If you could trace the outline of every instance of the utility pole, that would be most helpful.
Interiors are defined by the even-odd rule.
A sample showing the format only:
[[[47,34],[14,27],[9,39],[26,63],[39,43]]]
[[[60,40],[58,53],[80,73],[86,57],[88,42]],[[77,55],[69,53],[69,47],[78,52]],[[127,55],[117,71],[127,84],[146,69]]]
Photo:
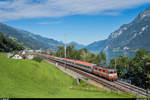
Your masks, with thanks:
[[[66,58],[66,34],[64,34],[64,41],[65,45],[64,50],[65,60]],[[66,68],[66,60],[65,62],[65,70]]]
[[[115,59],[115,71],[116,69],[116,57]]]
[[[84,52],[84,63],[85,61],[85,56],[86,58],[85,50]]]

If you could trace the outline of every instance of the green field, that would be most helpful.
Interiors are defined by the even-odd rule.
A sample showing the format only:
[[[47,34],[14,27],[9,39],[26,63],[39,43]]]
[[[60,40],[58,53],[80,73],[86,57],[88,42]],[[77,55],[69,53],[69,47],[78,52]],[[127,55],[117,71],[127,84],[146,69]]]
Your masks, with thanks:
[[[22,60],[8,59],[4,53],[0,53],[0,98],[130,98],[134,96],[129,96],[126,94],[120,94],[108,92],[104,91],[103,89],[97,88],[86,83],[82,81],[80,85],[77,84],[75,79],[74,79],[58,69],[54,66],[44,61],[40,63],[30,60]],[[89,87],[93,89],[94,90],[86,90],[86,88],[90,88]],[[95,90],[97,89],[98,91]]]

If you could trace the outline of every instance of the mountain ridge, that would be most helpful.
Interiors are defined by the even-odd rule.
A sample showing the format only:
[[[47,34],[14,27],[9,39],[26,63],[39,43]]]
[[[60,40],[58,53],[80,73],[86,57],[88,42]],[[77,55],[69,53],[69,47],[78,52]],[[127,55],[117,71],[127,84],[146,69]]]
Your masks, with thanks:
[[[80,50],[79,49],[85,48],[85,45],[78,43],[74,41],[71,42],[66,44],[67,46],[72,45],[74,45],[74,49]]]
[[[45,49],[52,49],[56,50],[57,48],[57,46],[62,45],[64,45],[62,42],[52,39],[44,37],[40,35],[34,34],[30,32],[20,29],[12,27],[2,23],[0,23],[0,32],[2,32],[5,36],[10,37],[14,39],[18,42],[19,42],[29,48],[34,49],[42,49],[40,48]]]
[[[149,34],[150,30],[150,8],[148,8],[146,9],[139,14],[135,19],[128,24],[126,24],[122,25],[119,29],[114,32],[108,37],[108,41],[106,42],[105,47],[104,49],[108,49],[113,50],[113,49],[124,50],[124,48],[129,48],[127,49],[135,50],[141,48],[147,48],[145,49],[150,50],[150,47],[149,46],[145,46],[150,42],[149,40],[150,36]]]
[[[90,44],[94,44],[93,46],[94,48],[94,45],[97,45],[97,48],[94,49],[102,48],[101,49],[102,51],[115,50],[134,50],[134,51],[140,48],[145,48],[146,50],[150,50],[150,45],[149,47],[150,39],[150,8],[146,8],[146,9],[139,13],[137,17],[134,20],[127,24],[123,24],[118,30],[116,30],[110,34],[103,45],[102,45],[99,43],[103,41],[97,41],[97,43],[94,42]],[[92,45],[91,46],[92,48]]]
[[[103,45],[106,43],[107,39],[99,41],[96,41],[86,46],[85,48],[89,50],[90,51],[95,52],[93,53],[98,53],[103,49]]]

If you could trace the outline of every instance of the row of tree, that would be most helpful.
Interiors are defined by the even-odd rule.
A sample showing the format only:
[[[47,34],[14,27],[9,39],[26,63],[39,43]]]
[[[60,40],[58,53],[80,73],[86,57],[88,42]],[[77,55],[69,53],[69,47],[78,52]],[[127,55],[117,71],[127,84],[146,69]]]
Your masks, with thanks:
[[[140,87],[147,89],[150,89],[150,52],[146,52],[146,50],[144,49],[140,49],[136,51],[135,57],[131,58],[125,57],[126,56],[121,56],[117,58],[111,59],[110,64],[110,66],[117,69],[117,72],[119,76],[119,78],[128,79],[130,79],[132,84],[133,84]]]
[[[1,33],[0,34],[0,52],[8,52],[15,51],[19,51],[24,49],[24,47],[11,39],[6,37]]]
[[[106,55],[102,52],[99,53],[101,54],[95,54],[91,52],[90,52],[86,49],[85,48],[77,50],[74,49],[74,45],[69,45],[71,46],[67,46],[66,49],[66,58],[71,59],[78,60],[86,62],[94,63],[99,65],[100,64],[104,64],[102,65],[106,64]],[[65,58],[65,53],[64,55],[65,49],[65,47],[63,46],[59,46],[57,52],[51,52],[51,56],[52,55],[59,57]]]

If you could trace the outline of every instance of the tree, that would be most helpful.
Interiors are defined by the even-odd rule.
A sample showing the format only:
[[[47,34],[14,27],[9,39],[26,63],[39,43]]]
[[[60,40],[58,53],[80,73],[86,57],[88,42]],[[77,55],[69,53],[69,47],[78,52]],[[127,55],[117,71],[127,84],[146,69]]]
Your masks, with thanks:
[[[81,52],[81,60],[86,62],[87,60],[87,56],[88,50],[85,48],[81,49],[78,51]]]
[[[5,52],[18,51],[25,49],[24,48],[22,45],[16,42],[11,39],[4,36],[2,35],[4,34],[0,33],[0,52]]]
[[[129,62],[129,61],[128,57],[120,56],[116,61],[117,65],[116,63],[116,68],[118,73],[120,77],[121,78],[125,78],[125,74],[127,74],[129,64],[128,66]]]
[[[64,46],[58,46],[58,51],[57,49],[56,56],[59,57],[63,57],[64,58],[65,57],[64,52]]]
[[[96,55],[93,53],[88,53],[89,57],[88,55],[88,59],[87,62],[97,64],[96,59]]]
[[[145,84],[146,78],[145,77],[146,73],[145,72],[144,57],[146,54],[146,50],[144,49],[140,49],[138,50],[137,50],[135,55],[136,55],[131,61],[129,65],[130,67],[129,66],[129,71],[128,76],[132,77],[131,80],[131,82],[137,86],[139,86],[145,88]]]
[[[116,64],[115,59],[116,58],[112,58],[110,61],[109,65],[111,68],[115,68],[115,62]]]
[[[104,54],[102,50],[99,54],[100,56],[100,64],[101,64],[105,65],[106,63],[106,55],[105,52]]]
[[[148,53],[148,54],[144,56],[144,60],[145,74],[145,87],[146,89],[150,89],[150,53]]]
[[[37,56],[33,58],[33,60],[39,62],[40,63],[43,59],[39,56]]]
[[[75,57],[74,52],[74,45],[73,44],[69,46],[68,45],[66,50],[67,56],[67,58],[71,59],[75,58],[74,55]]]
[[[121,57],[111,59],[109,66],[112,66],[110,67],[115,68],[116,65],[116,68],[119,78],[126,78],[126,75],[128,72],[130,59],[129,58],[124,56],[119,56]]]

